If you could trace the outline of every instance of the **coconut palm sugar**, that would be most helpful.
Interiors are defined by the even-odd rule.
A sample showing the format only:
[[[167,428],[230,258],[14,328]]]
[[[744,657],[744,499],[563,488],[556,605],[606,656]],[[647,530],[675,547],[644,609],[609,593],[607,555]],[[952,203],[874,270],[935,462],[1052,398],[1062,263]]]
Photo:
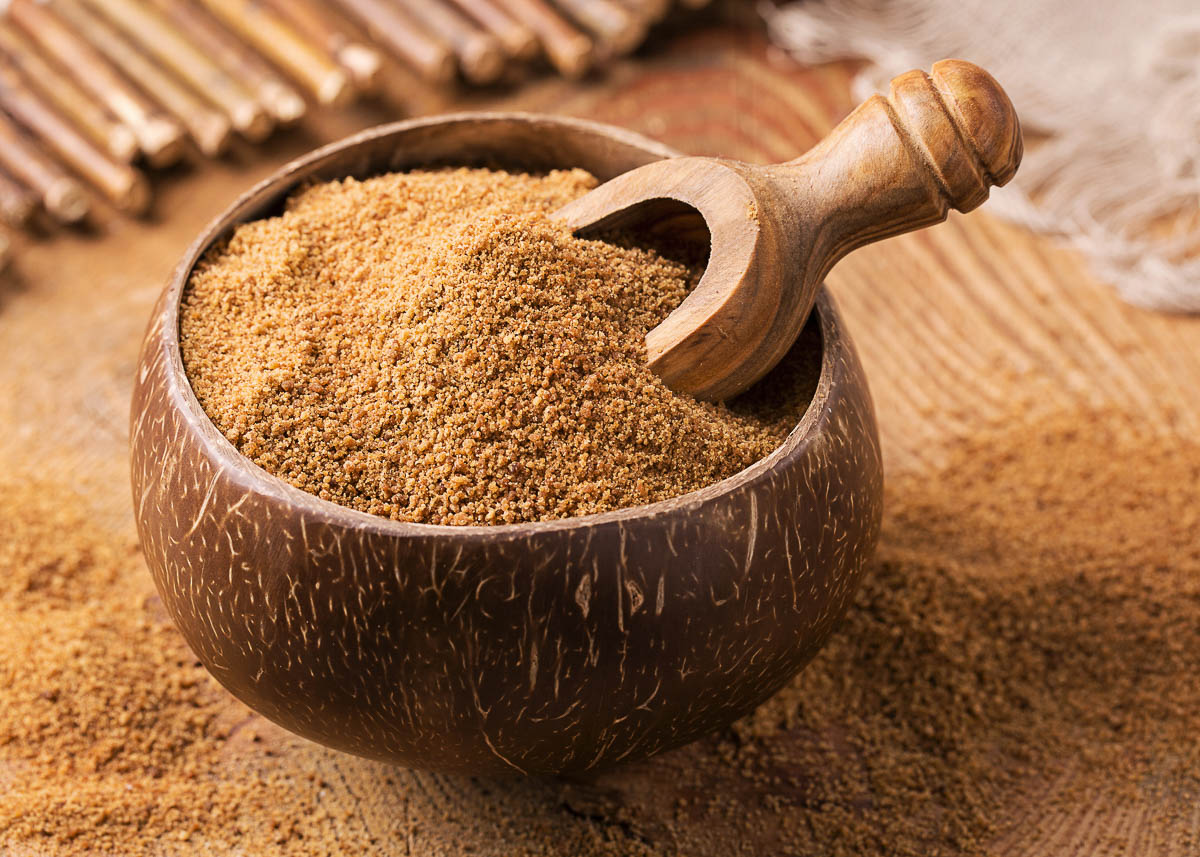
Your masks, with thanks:
[[[43,855],[279,854],[564,855],[801,855],[815,857],[1102,853],[1108,835],[1146,855],[1196,853],[1194,808],[1200,798],[1200,687],[1195,666],[1200,637],[1200,446],[1188,433],[1150,429],[1122,413],[1067,412],[978,433],[950,449],[943,467],[892,473],[880,551],[840,629],[805,672],[751,716],[700,743],[581,782],[497,781],[403,771],[326,751],[264,724],[216,687],[165,619],[131,538],[94,527],[71,491],[18,475],[0,476],[0,829],[0,853]]]
[[[368,782],[373,795],[389,790],[417,816],[382,820],[354,810],[343,772],[329,771],[330,761],[340,755],[290,736],[267,724],[223,691],[195,658],[163,612],[135,542],[129,535],[100,527],[84,512],[85,500],[69,488],[17,471],[0,459],[0,736],[0,855],[10,857],[147,857],[244,854],[259,857],[327,857],[334,854],[389,855],[402,852],[419,829],[426,854],[457,855],[469,850],[421,804],[426,787],[418,776],[349,757],[349,775]],[[534,814],[513,825],[514,834],[541,842],[549,853],[618,857],[639,853],[596,836],[591,823],[563,816]],[[473,821],[473,838],[495,838],[506,826],[481,818]],[[517,797],[513,812],[530,809],[530,800]]]
[[[314,185],[292,197],[282,215],[242,225],[198,264],[182,300],[181,343],[187,374],[205,411],[237,449],[268,471],[319,497],[392,519],[435,524],[500,524],[589,514],[670,498],[726,478],[773,451],[796,421],[797,409],[783,415],[705,403],[672,392],[647,367],[643,336],[679,303],[698,277],[699,265],[629,243],[579,239],[549,214],[594,186],[595,180],[580,169],[530,176],[474,168],[393,174]]]
[[[125,855],[179,853],[201,839],[212,849],[230,854],[237,842],[256,854],[274,845],[274,832],[246,819],[270,814],[272,804],[304,807],[311,798],[299,784],[282,782],[267,772],[221,778],[216,768],[231,728],[244,716],[215,685],[159,609],[134,540],[99,528],[82,512],[83,500],[65,488],[3,469],[0,482],[0,736],[0,854]]]
[[[1101,854],[1103,837],[1144,843],[1138,854],[1200,854],[1196,810],[1200,796],[1200,682],[1196,679],[1200,633],[1200,446],[1192,436],[1147,426],[1141,415],[1070,410],[982,431],[954,446],[939,470],[896,474],[891,481],[879,554],[840,630],[807,670],[721,741],[722,787],[752,807],[776,798],[780,853],[826,855]],[[1138,841],[1122,832],[1133,822],[1144,829]],[[756,815],[741,821],[764,826],[770,816]]]

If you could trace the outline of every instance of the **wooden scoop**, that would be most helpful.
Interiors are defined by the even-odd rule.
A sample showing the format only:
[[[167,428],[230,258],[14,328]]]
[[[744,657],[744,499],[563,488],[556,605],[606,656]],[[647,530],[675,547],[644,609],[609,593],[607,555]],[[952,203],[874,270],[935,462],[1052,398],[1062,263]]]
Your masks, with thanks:
[[[793,344],[811,309],[817,289],[832,266],[847,253],[872,242],[940,222],[952,207],[966,213],[984,202],[992,185],[1003,185],[1014,175],[1022,155],[1020,124],[1008,97],[988,73],[967,61],[945,60],[935,64],[930,75],[914,70],[892,79],[890,99],[877,95],[863,103],[806,155],[785,164],[761,166],[714,158],[690,157],[661,160],[622,174],[561,209],[556,215],[582,234],[635,226],[648,232],[703,235],[705,226],[711,242],[709,261],[699,284],[674,312],[646,335],[649,366],[675,390],[718,402],[745,390],[772,368]]]

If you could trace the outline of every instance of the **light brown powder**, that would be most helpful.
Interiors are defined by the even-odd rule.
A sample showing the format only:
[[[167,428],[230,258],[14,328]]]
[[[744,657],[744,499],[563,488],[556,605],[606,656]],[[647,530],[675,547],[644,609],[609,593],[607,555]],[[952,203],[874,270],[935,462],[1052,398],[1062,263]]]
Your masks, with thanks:
[[[0,467],[0,853],[37,855],[286,854],[559,855],[880,855],[1047,854],[1106,850],[1097,828],[1120,837],[1124,852],[1193,854],[1200,783],[1200,686],[1196,664],[1200,636],[1200,445],[1187,429],[1147,428],[1142,415],[1071,410],[1031,419],[1029,401],[1015,401],[1009,424],[980,430],[950,448],[941,467],[891,473],[880,549],[842,626],[808,669],[749,718],[691,746],[581,782],[493,781],[415,774],[342,757],[271,731],[215,686],[165,619],[131,538],[93,525],[70,490]],[[777,379],[748,411],[775,419],[805,397]],[[259,728],[275,737],[260,744],[252,739]]]
[[[990,846],[997,835],[1026,845],[1012,853],[1052,853],[1028,820],[1095,805],[1103,827],[1134,807],[1155,840],[1191,854],[1200,841],[1185,842],[1200,792],[1200,684],[1196,677],[1200,625],[1200,445],[1182,435],[1151,428],[1119,412],[1066,411],[1027,423],[983,431],[957,446],[939,472],[898,474],[889,485],[887,514],[879,555],[841,629],[812,665],[788,687],[737,726],[723,753],[753,794],[775,794],[782,771],[798,780],[781,794],[802,795],[804,808],[781,813],[784,852],[828,856],[1010,853]]]
[[[944,468],[892,475],[881,549],[842,627],[809,668],[757,712],[718,736],[583,783],[502,782],[415,774],[346,759],[294,739],[250,740],[264,726],[215,686],[165,620],[132,540],[91,525],[72,493],[6,470],[0,484],[0,852],[20,855],[327,854],[530,855],[928,855],[1057,853],[1065,811],[1074,811],[1079,833],[1135,817],[1142,840],[1192,854],[1198,843],[1187,833],[1200,792],[1200,693],[1195,660],[1200,640],[1200,444],[1181,433],[1152,431],[1120,413],[1070,413],[977,434],[952,451]],[[358,823],[364,807],[375,813],[370,826]],[[997,834],[1017,845],[991,848]]]
[[[363,821],[344,785],[324,779],[332,752],[284,735],[231,699],[202,668],[167,619],[132,538],[96,526],[85,513],[83,499],[61,486],[0,466],[0,854],[16,857],[142,857],[247,854],[265,857],[327,857],[332,854],[391,855],[405,848],[419,830],[425,854],[456,855],[472,850],[449,827],[438,829],[439,813]],[[650,853],[633,842],[600,835],[590,822],[563,813],[539,814],[529,799],[500,793],[494,801],[512,801],[514,818],[526,813],[520,824],[471,819],[471,838],[478,842],[495,841],[498,835],[540,843],[535,851],[605,857]],[[425,785],[405,772],[353,759],[372,793],[396,791],[400,802],[421,806]]]
[[[207,413],[239,450],[265,469],[322,498],[398,520],[443,524],[499,524],[583,515],[670,498],[728,477],[775,449],[804,409],[802,399],[780,413],[748,405],[718,406],[673,393],[646,366],[644,335],[677,305],[697,279],[697,267],[630,244],[578,239],[548,215],[596,183],[580,170],[533,176],[460,169],[397,174],[317,185],[294,196],[280,216],[243,225],[199,264],[186,291],[181,318],[182,349],[188,376]]]
[[[207,840],[232,846],[246,817],[281,799],[304,807],[304,791],[264,776],[220,777],[214,767],[230,727],[229,704],[159,609],[135,543],[95,526],[82,511],[82,501],[63,488],[6,472],[0,485],[0,754],[0,852],[23,844],[37,854],[75,855],[163,853],[182,846],[204,826]],[[273,834],[258,832],[244,841],[259,848],[271,845]]]

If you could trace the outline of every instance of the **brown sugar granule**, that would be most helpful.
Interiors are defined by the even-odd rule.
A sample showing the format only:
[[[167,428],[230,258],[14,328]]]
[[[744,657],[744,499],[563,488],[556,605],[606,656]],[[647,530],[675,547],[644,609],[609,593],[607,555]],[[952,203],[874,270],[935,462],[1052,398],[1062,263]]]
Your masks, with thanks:
[[[0,466],[0,853],[6,857],[142,857],[245,854],[257,857],[327,857],[340,854],[387,855],[405,851],[405,843],[423,824],[423,853],[440,857],[465,853],[460,837],[436,830],[430,810],[411,822],[403,814],[384,820],[354,811],[342,780],[348,773],[371,783],[372,794],[393,790],[398,805],[422,807],[426,788],[418,775],[346,757],[289,736],[255,716],[225,693],[199,664],[166,617],[132,538],[97,526],[84,511],[85,500],[68,489]],[[468,816],[475,840],[536,840],[542,853],[608,857],[651,853],[638,845],[598,836],[588,821],[539,812],[520,793],[488,799],[494,807],[510,801],[514,821]],[[337,757],[350,762],[340,770],[330,762]]]
[[[393,174],[314,185],[292,197],[282,215],[242,225],[196,267],[183,300],[181,346],[191,384],[207,413],[240,451],[268,471],[319,497],[392,519],[437,524],[501,524],[590,514],[670,498],[726,478],[773,451],[795,420],[700,402],[672,392],[647,368],[643,335],[678,305],[696,279],[696,267],[628,243],[578,239],[548,215],[596,184],[580,169],[534,176],[475,169]]]
[[[217,688],[166,621],[131,539],[93,525],[73,493],[0,467],[0,831],[0,854],[26,855],[287,854],[563,855],[930,855],[1104,853],[1103,831],[1146,846],[1137,854],[1196,854],[1194,809],[1200,799],[1200,682],[1196,668],[1200,631],[1200,443],[1185,434],[1152,430],[1121,414],[1072,412],[976,434],[953,449],[939,469],[892,473],[881,550],[840,630],[804,673],[752,715],[717,737],[581,782],[495,781],[407,772],[325,751],[264,724]]]
[[[1135,807],[1154,853],[1200,853],[1193,812],[1200,795],[1200,679],[1200,446],[1193,437],[1152,429],[1123,414],[1067,411],[1013,427],[983,431],[958,445],[938,471],[894,474],[888,488],[887,513],[879,554],[841,628],[809,668],[719,743],[722,769],[709,789],[739,796],[737,806],[775,805],[781,854],[855,855],[1066,854],[1066,843],[1121,820]],[[676,828],[678,833],[712,824],[722,808],[714,806]],[[754,824],[760,842],[766,819],[743,816],[737,824]]]
[[[400,853],[420,833],[423,855],[448,857],[473,851],[450,825],[450,807],[429,806],[430,785],[419,775],[336,754],[293,737],[259,719],[223,692],[196,660],[166,617],[132,537],[97,526],[85,511],[86,501],[72,490],[18,471],[0,460],[0,854],[15,857],[147,857],[244,854],[259,857],[328,857],[347,853],[382,856]],[[652,853],[639,843],[600,834],[591,822],[562,813],[543,813],[527,793],[509,788],[482,799],[463,795],[469,839],[479,843],[508,841],[503,853],[579,854],[583,857],[626,857]],[[391,791],[402,810],[387,818],[356,808],[344,781],[348,775],[368,784],[373,795]]]
[[[623,825],[654,843],[659,854],[833,857],[932,857],[1200,853],[1200,671],[1200,442],[1186,431],[1147,427],[1143,415],[1069,410],[1029,419],[1023,401],[1009,425],[983,429],[951,445],[938,466],[890,473],[880,548],[842,625],[816,659],[782,691],[724,733],[570,788],[565,799],[576,811]]]
[[[63,488],[7,472],[0,480],[0,744],[0,854],[125,855],[176,853],[198,834],[216,851],[241,843],[257,854],[273,840],[248,818],[269,814],[272,802],[287,802],[302,810],[307,797],[293,785],[273,782],[269,773],[222,779],[214,768],[232,724],[229,704],[160,611],[135,542],[96,527],[83,512],[81,499]],[[259,832],[239,836],[240,826]]]

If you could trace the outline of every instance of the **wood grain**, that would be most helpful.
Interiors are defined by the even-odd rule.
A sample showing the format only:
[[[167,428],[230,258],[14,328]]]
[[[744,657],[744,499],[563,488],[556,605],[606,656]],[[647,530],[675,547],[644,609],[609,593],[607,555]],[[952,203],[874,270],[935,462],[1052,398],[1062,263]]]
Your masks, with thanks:
[[[150,0],[151,4],[173,25],[185,31],[196,46],[222,67],[233,72],[242,83],[253,91],[261,104],[280,124],[292,124],[308,110],[303,97],[264,59],[248,45],[240,40],[201,7],[188,0]]]
[[[45,211],[62,223],[77,223],[86,216],[91,206],[89,197],[72,177],[66,174],[58,163],[43,152],[40,147],[7,118],[0,113],[0,167],[24,184],[38,196]]]
[[[102,106],[92,99],[68,77],[48,63],[37,50],[33,49],[28,40],[18,36],[9,26],[0,26],[0,53],[3,57],[1,61],[22,75],[25,81],[65,118],[117,160],[128,163],[138,155],[138,141],[128,127],[113,118]]]
[[[930,474],[957,440],[1010,417],[1016,393],[1036,412],[1104,404],[1134,409],[1150,427],[1194,435],[1200,427],[1200,402],[1192,393],[1200,384],[1200,319],[1152,314],[1126,305],[1088,274],[1078,255],[982,213],[864,250],[845,260],[828,278],[871,380],[890,479]],[[263,153],[164,181],[159,204],[173,215],[167,224],[146,225],[110,218],[103,241],[77,234],[36,242],[17,237],[17,261],[0,286],[0,460],[38,460],[49,478],[87,488],[93,514],[119,533],[130,528],[126,418],[138,342],[155,297],[192,237],[243,188],[309,147],[395,115],[391,109],[362,109],[342,115],[317,114],[297,135],[270,142]],[[783,801],[778,813],[801,822],[807,812],[784,787],[765,795],[749,789],[711,741],[695,744],[595,782],[489,781],[408,772],[327,751],[282,733],[231,702],[227,764],[211,773],[224,779],[266,768],[295,780],[297,791],[320,788],[335,820],[327,822],[348,853],[412,854],[573,855],[604,842],[613,854],[771,855],[771,815],[761,808],[768,797]],[[516,97],[472,99],[470,105],[564,112],[630,127],[691,153],[734,157],[758,163],[782,162],[826,133],[850,108],[848,66],[797,70],[769,52],[757,37],[723,27],[674,36],[658,59],[618,63],[603,81],[539,83]],[[1070,800],[1066,780],[1047,784],[1047,801],[1012,807],[992,850],[1003,857],[1184,856],[1183,833],[1200,831],[1200,822],[1165,822],[1153,805]],[[766,820],[759,834],[747,835],[718,815],[672,833],[678,775],[702,765],[712,794],[722,794],[731,812]],[[801,742],[806,736],[789,732],[781,742]]]
[[[246,86],[227,72],[188,38],[154,10],[132,0],[87,0],[87,5],[119,29],[145,53],[153,58],[227,116],[234,129],[253,142],[262,142],[274,128],[273,121]]]
[[[149,184],[141,173],[125,163],[116,161],[80,133],[58,113],[47,106],[34,92],[27,88],[25,81],[18,73],[0,63],[0,105],[26,128],[35,133],[61,162],[86,179],[120,209],[135,215],[144,214],[151,200]]]
[[[209,106],[197,93],[145,54],[110,23],[76,0],[57,0],[54,10],[75,32],[83,37],[129,80],[138,82],[139,87],[166,113],[172,116],[184,127],[197,147],[208,157],[217,157],[226,150],[232,138],[232,127],[228,118],[219,111]]]
[[[325,105],[346,103],[352,96],[352,87],[348,75],[318,47],[313,45],[284,20],[268,8],[246,0],[201,0],[205,8],[245,41],[252,45],[306,89],[318,103]]]
[[[728,159],[689,157],[656,162],[616,177],[558,211],[556,216],[584,236],[608,229],[646,229],[683,240],[685,230],[711,249],[704,277],[679,307],[645,336],[648,364],[673,389],[712,401],[723,401],[749,388],[766,374],[791,347],[810,310],[815,293],[834,263],[867,244],[944,221],[951,208],[966,213],[985,201],[991,184],[1004,185],[1015,173],[1023,151],[1020,125],[1008,96],[985,70],[961,60],[935,62],[931,75],[912,70],[892,80],[890,97],[872,96],[807,153],[787,163],[763,167]],[[687,223],[699,216],[704,228]]]
[[[27,0],[15,0],[7,8],[9,18],[84,89],[133,131],[139,146],[151,165],[158,167],[170,166],[178,162],[184,151],[184,131],[179,125],[159,113],[153,104],[114,69],[100,53],[65,25],[59,17],[44,5]]]

